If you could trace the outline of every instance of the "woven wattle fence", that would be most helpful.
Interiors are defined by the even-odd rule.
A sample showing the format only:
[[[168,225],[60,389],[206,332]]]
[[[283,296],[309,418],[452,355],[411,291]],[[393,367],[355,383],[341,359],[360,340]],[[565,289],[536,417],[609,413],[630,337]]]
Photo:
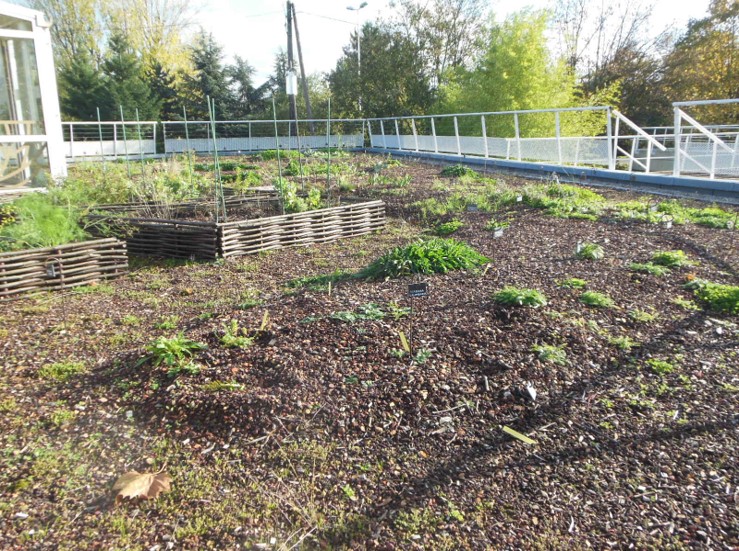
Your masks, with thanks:
[[[362,235],[382,228],[385,223],[385,204],[380,200],[292,214],[219,224],[220,254],[224,257],[244,255],[269,250],[326,242]]]
[[[0,254],[0,300],[20,293],[33,291],[59,290],[97,282],[118,277],[128,271],[128,261],[125,242],[114,238],[109,238],[53,247],[18,251]]]
[[[365,234],[381,228],[385,225],[385,204],[381,201],[372,201],[298,213],[222,223],[135,218],[106,217],[98,215],[88,217],[93,221],[102,223],[126,238],[129,252],[134,255],[206,260],[250,254],[268,250],[326,242]]]

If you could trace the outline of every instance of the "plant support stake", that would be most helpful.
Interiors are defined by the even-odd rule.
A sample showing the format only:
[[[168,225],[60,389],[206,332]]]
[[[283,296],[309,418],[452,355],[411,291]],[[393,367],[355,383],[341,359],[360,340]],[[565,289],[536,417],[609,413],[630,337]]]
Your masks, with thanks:
[[[284,216],[285,212],[284,183],[282,177],[281,162],[277,122],[275,100],[273,94],[272,98],[273,114],[273,119],[275,135],[275,141],[278,169],[278,186],[277,186],[279,193],[282,213]]]
[[[188,162],[189,176],[191,191],[193,188],[193,181],[191,152],[191,148],[190,144],[188,124],[187,113],[186,109],[183,105],[183,114],[185,126],[185,131],[187,154]]]
[[[101,120],[100,111],[99,107],[96,108],[97,114],[98,127],[100,150],[101,159],[103,166],[103,172],[104,180],[107,185],[107,174],[106,165],[103,146],[103,141]]]
[[[119,104],[122,127],[124,142],[124,152],[126,159],[126,165],[128,178],[131,179],[131,175],[130,164],[128,156],[127,140],[126,131],[126,127],[124,117],[123,109],[122,105]]]

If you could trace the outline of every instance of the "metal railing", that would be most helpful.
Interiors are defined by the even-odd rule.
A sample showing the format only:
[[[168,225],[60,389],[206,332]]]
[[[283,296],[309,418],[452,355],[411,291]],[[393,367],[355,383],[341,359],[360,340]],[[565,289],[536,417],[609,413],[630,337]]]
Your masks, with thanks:
[[[683,175],[706,176],[710,179],[721,177],[735,179],[739,178],[739,131],[727,126],[709,128],[703,125],[682,109],[691,107],[739,104],[739,99],[727,99],[723,100],[707,100],[674,103],[674,140],[675,156],[673,166],[673,175],[677,177]]]
[[[94,160],[100,160],[106,158],[125,158],[129,156],[137,157],[143,155],[148,156],[156,153],[157,121],[130,122],[110,121],[102,122],[63,122],[62,127],[67,158],[73,161],[77,159]]]
[[[509,160],[579,165],[584,164],[614,166],[613,150],[609,147],[610,135],[599,135],[609,129],[610,107],[571,108],[530,110],[377,118],[367,120],[370,143],[372,147],[390,150],[441,153],[463,156],[476,156]],[[588,135],[581,135],[583,126],[595,130]]]
[[[215,146],[219,153],[233,153],[268,150],[280,148],[287,149],[352,148],[364,147],[364,121],[360,119],[311,119],[294,121],[286,120],[259,120],[219,121],[215,122],[215,133],[209,121],[170,121],[162,123],[163,128],[164,150],[167,154],[191,151],[198,153],[212,153]]]
[[[703,125],[682,109],[694,106],[705,105],[739,104],[739,99],[675,103],[675,127],[641,128],[617,110],[607,106],[410,116],[362,119],[260,120],[221,121],[167,121],[162,123],[161,143],[165,155],[191,151],[202,154],[250,152],[274,149],[362,148],[366,145],[378,150],[442,154],[461,157],[467,156],[566,166],[599,167],[617,171],[655,173],[739,180],[739,125]],[[157,154],[157,122],[63,122],[68,159],[100,159],[112,157],[149,156]]]

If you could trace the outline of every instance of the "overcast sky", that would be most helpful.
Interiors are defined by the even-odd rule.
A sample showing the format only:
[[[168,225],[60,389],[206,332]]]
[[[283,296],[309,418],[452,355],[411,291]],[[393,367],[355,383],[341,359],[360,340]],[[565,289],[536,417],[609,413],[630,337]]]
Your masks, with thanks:
[[[233,55],[239,55],[247,60],[257,70],[256,81],[261,84],[271,73],[275,55],[280,47],[286,48],[285,4],[284,0],[204,0],[197,19],[204,29],[213,33],[218,42],[223,46],[229,63]],[[348,43],[359,16],[360,21],[372,20],[389,13],[389,0],[367,0],[368,5],[359,12],[346,10],[347,5],[358,6],[362,0],[294,0],[307,73],[326,72],[332,69],[342,52],[342,47]],[[651,27],[656,35],[669,25],[684,28],[689,19],[703,17],[707,12],[709,0],[655,0]],[[552,5],[552,1],[532,0],[521,2],[506,0],[491,0],[491,6],[497,20],[502,20],[509,14],[528,5],[534,8],[545,8]]]

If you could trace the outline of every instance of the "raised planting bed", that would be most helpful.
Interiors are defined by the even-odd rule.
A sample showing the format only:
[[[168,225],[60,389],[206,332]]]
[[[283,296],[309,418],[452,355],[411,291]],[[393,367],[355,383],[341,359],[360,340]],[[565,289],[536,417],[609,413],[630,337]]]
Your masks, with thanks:
[[[108,238],[54,247],[17,251],[0,254],[0,299],[30,291],[58,290],[97,282],[118,277],[128,271],[128,263],[125,242],[115,238]]]
[[[263,251],[330,241],[365,234],[381,228],[385,225],[385,205],[383,201],[370,201],[329,208],[277,216],[271,216],[228,222],[207,222],[145,218],[106,217],[102,215],[89,216],[95,221],[126,238],[129,252],[134,255],[206,260],[251,254]]]

